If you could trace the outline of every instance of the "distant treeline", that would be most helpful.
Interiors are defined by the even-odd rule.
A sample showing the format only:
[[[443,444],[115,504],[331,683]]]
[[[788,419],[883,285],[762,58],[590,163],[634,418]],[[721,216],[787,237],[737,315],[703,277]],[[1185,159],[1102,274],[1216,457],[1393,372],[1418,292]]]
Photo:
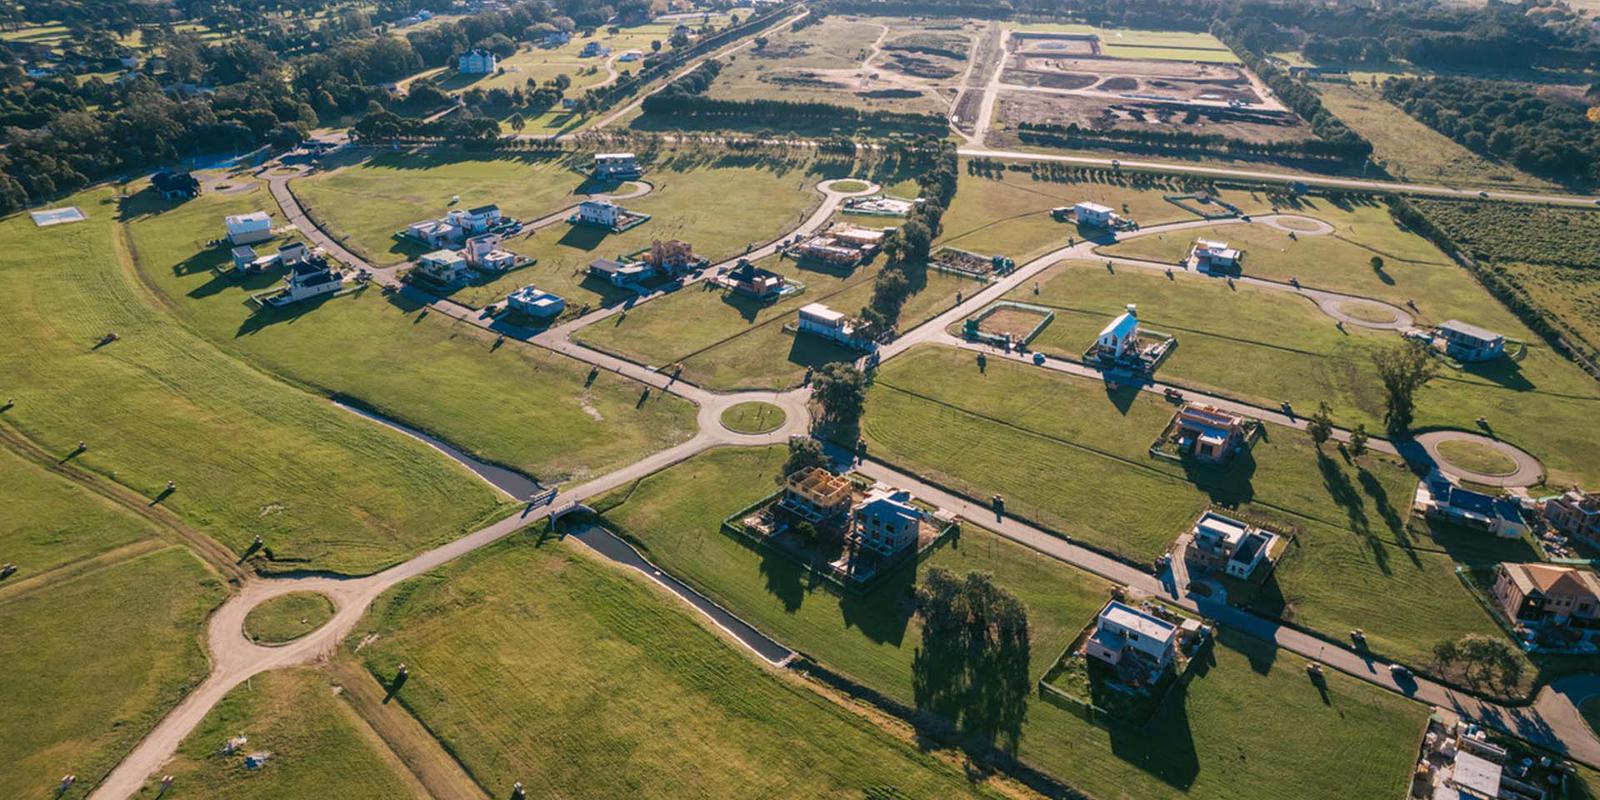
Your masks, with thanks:
[[[1133,145],[1148,151],[1193,151],[1197,150],[1243,156],[1338,160],[1363,159],[1370,153],[1370,146],[1362,141],[1344,141],[1336,142],[1314,139],[1274,142],[1254,142],[1214,133],[1195,133],[1184,131],[1157,131],[1130,129],[1094,130],[1073,124],[1065,125],[1023,122],[1018,127],[1018,137],[1025,143],[1064,147],[1104,145],[1108,144]]]

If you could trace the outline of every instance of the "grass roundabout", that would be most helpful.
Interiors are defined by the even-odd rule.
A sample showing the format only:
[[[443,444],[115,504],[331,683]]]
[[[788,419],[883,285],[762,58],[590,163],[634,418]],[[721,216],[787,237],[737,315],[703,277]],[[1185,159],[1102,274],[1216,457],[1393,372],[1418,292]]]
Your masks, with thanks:
[[[721,424],[726,428],[737,433],[751,435],[767,433],[776,430],[784,424],[786,416],[783,410],[774,404],[757,401],[750,401],[737,404],[726,409],[721,416]]]
[[[870,184],[862,180],[850,179],[842,179],[832,183],[829,187],[832,191],[843,193],[853,193],[866,191],[870,188]]]
[[[287,643],[314,631],[331,619],[335,612],[334,604],[324,595],[314,592],[291,592],[265,601],[250,611],[244,620],[244,628],[247,638],[259,644],[275,645]]]
[[[1486,475],[1501,476],[1513,474],[1517,468],[1517,464],[1511,457],[1488,445],[1477,441],[1465,440],[1445,440],[1438,443],[1439,455],[1451,464],[1461,469]]]
[[[1337,306],[1340,312],[1354,319],[1366,322],[1381,324],[1392,323],[1396,318],[1394,312],[1384,306],[1360,301],[1344,301]]]

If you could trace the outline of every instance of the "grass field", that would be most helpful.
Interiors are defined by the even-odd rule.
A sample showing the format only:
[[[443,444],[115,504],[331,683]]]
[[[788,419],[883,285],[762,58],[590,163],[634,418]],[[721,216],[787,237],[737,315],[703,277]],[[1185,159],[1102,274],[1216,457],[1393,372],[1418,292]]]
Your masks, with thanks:
[[[739,433],[752,434],[766,433],[782,426],[785,420],[783,409],[770,403],[751,401],[737,404],[726,409],[721,416],[721,424],[729,429]]]
[[[168,798],[226,797],[238,800],[327,797],[380,799],[428,796],[405,769],[345,703],[325,674],[305,666],[261,674],[230,692],[184,741],[173,761],[162,770],[176,779]],[[218,750],[230,737],[245,735],[249,741],[233,756],[218,756]],[[248,769],[243,762],[247,753],[270,752],[270,759],[259,769]],[[152,782],[137,798],[154,797],[156,785]]]
[[[1321,82],[1313,84],[1327,109],[1373,144],[1373,159],[1398,179],[1460,185],[1510,185],[1544,189],[1555,188],[1549,182],[1534,177],[1508,164],[1496,163],[1477,155],[1408,115],[1385,100],[1378,89],[1368,85]]]
[[[66,797],[81,798],[191,688],[204,677],[209,667],[197,637],[206,615],[224,596],[223,584],[186,550],[171,546],[15,596],[0,598],[0,662],[7,666],[0,688],[0,760],[0,797],[51,797],[63,774],[77,774],[79,781]]]
[[[972,789],[958,770],[799,685],[789,676],[770,671],[689,615],[679,600],[567,543],[513,537],[397,588],[378,602],[365,625],[380,636],[361,651],[372,674],[387,676],[404,660],[410,675],[397,696],[460,759],[479,783],[497,793],[519,779],[532,797],[676,797],[961,796]]]
[[[662,392],[640,405],[642,386],[606,372],[590,382],[588,365],[514,342],[498,343],[492,334],[375,291],[252,314],[243,304],[244,296],[278,279],[269,275],[239,283],[213,275],[209,267],[228,258],[224,250],[204,247],[216,219],[238,210],[272,204],[264,189],[236,195],[210,194],[175,207],[143,198],[125,205],[141,269],[183,320],[220,345],[265,368],[330,395],[353,398],[384,415],[433,434],[486,460],[512,466],[550,483],[584,479],[686,439],[694,431],[694,406]]]
[[[1298,535],[1291,566],[1282,566],[1253,603],[1258,609],[1337,636],[1350,627],[1366,627],[1373,649],[1421,663],[1438,640],[1473,632],[1495,634],[1495,625],[1454,578],[1450,543],[1433,542],[1407,524],[1415,478],[1399,460],[1370,455],[1352,464],[1331,447],[1321,454],[1304,433],[1274,427],[1245,454],[1226,467],[1189,466],[1147,456],[1146,450],[1172,414],[1172,407],[1151,393],[1108,392],[1102,384],[995,360],[980,374],[970,353],[946,348],[923,348],[908,353],[879,369],[862,428],[870,453],[980,498],[1002,493],[1009,509],[1092,545],[1144,562],[1165,551],[1207,504],[1222,503],[1277,522]],[[1059,484],[1037,479],[1040,474],[1092,476],[1093,492],[1064,491]]]
[[[247,614],[244,624],[246,636],[257,643],[268,644],[286,643],[312,632],[331,619],[335,611],[333,604],[326,596],[313,592],[293,592],[268,600],[255,607]]]
[[[859,358],[859,352],[810,335],[800,335],[784,328],[795,323],[798,308],[817,301],[852,315],[870,303],[873,279],[880,267],[876,262],[847,272],[820,269],[809,263],[769,257],[759,264],[805,286],[805,290],[768,303],[699,285],[651,302],[639,308],[578,331],[574,340],[654,366],[683,363],[685,379],[716,389],[782,389],[800,384],[807,370],[830,362]],[[900,329],[908,329],[951,305],[957,292],[971,292],[980,286],[974,281],[924,269],[906,270],[913,294],[901,310]]]
[[[1301,660],[1281,658],[1266,646],[1224,633],[1213,664],[1203,666],[1189,689],[1174,696],[1146,729],[1094,727],[1070,713],[1032,697],[1027,703],[1019,750],[1023,760],[1094,796],[1110,798],[1195,797],[1259,798],[1320,795],[1379,796],[1400,792],[1426,709],[1342,676],[1332,675],[1325,700],[1305,679]],[[806,579],[789,558],[757,552],[718,530],[719,520],[769,490],[751,476],[775,476],[785,456],[780,448],[713,451],[650,477],[598,504],[605,519],[645,548],[652,559],[762,629],[874,689],[907,703],[914,702],[920,629],[900,596],[915,576],[895,575],[863,597],[840,596]],[[956,541],[940,547],[921,566],[987,571],[1029,606],[1031,677],[1038,677],[1104,601],[1101,581],[967,524]]]
[[[0,294],[9,299],[0,332],[9,346],[0,351],[0,369],[16,402],[0,419],[50,451],[154,499],[170,479],[178,488],[160,503],[241,554],[258,534],[279,558],[306,559],[296,567],[351,571],[374,570],[426,545],[444,541],[499,512],[501,502],[475,478],[417,441],[356,418],[235,360],[157,309],[160,302],[140,286],[116,232],[117,204],[111,190],[99,189],[70,198],[91,217],[85,222],[38,230],[24,214],[0,221],[0,238],[16,255],[0,265]],[[109,331],[120,339],[98,349],[94,345]],[[192,237],[211,236],[213,218]],[[89,449],[71,456],[80,439]]]
[[[1442,456],[1451,463],[1461,468],[1489,475],[1509,475],[1516,472],[1517,466],[1515,461],[1498,450],[1478,442],[1469,440],[1450,440],[1439,443],[1438,448]]]
[[[80,561],[150,537],[152,532],[144,523],[78,487],[65,478],[54,474],[0,446],[0,492],[12,509],[27,513],[9,513],[0,518],[0,563],[15,563],[20,571],[9,580],[14,581],[66,564]]]
[[[1270,407],[1287,400],[1304,412],[1328,401],[1340,426],[1364,424],[1373,432],[1382,431],[1383,396],[1370,354],[1393,343],[1393,334],[1345,326],[1344,332],[1309,302],[1285,292],[1239,286],[1191,275],[1168,277],[1158,272],[1125,266],[1108,273],[1103,264],[1079,263],[1056,266],[1040,276],[1038,296],[1028,285],[1011,297],[1058,308],[1056,318],[1031,345],[1053,355],[1076,359],[1105,323],[1128,302],[1136,303],[1150,328],[1177,335],[1180,345],[1160,368],[1160,379]],[[1597,443],[1584,426],[1574,424],[1600,410],[1600,392],[1584,374],[1525,330],[1463,271],[1453,268],[1388,263],[1384,271],[1399,282],[1419,270],[1436,271],[1428,280],[1443,286],[1462,308],[1478,308],[1490,327],[1527,342],[1528,355],[1519,362],[1505,361],[1464,370],[1447,368],[1420,393],[1417,425],[1475,429],[1477,416],[1488,418],[1496,434],[1540,457],[1555,481],[1593,482],[1600,474],[1587,454]],[[1425,312],[1437,304],[1419,291],[1416,301]],[[1219,234],[1231,237],[1245,225],[1220,227]],[[1246,253],[1246,273],[1261,252],[1255,249]],[[1318,264],[1338,268],[1338,262],[1309,260],[1299,266]],[[1354,271],[1355,254],[1346,253],[1347,269]],[[1450,318],[1435,311],[1437,321]]]
[[[1085,24],[1063,23],[1026,23],[1011,26],[1012,30],[1023,32],[1038,32],[1092,34],[1099,37],[1104,55],[1115,58],[1154,60],[1174,60],[1237,64],[1241,60],[1219,40],[1207,33],[1199,32],[1144,30],[1101,28]]]

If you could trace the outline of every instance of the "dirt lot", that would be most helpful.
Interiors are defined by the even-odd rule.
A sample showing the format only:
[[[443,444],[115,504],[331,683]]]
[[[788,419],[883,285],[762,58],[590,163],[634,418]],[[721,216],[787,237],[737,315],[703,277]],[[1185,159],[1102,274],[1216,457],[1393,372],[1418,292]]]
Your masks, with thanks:
[[[1000,94],[996,116],[1005,125],[1005,130],[993,132],[1004,140],[1021,121],[1077,126],[1095,130],[1121,129],[1221,133],[1230,137],[1256,142],[1295,141],[1311,138],[1309,126],[1292,116],[1269,114],[1226,108],[1183,107],[1178,105],[1087,96],[1061,95],[1014,91]]]
[[[1101,51],[1098,37],[1076,34],[1014,33],[1009,42],[1009,48],[1012,52],[1023,55],[1056,56],[1087,55],[1099,55]]]
[[[985,333],[999,335],[1009,335],[1016,340],[1024,339],[1044,318],[1044,314],[1026,309],[1003,307],[995,310],[982,319],[979,324],[979,329]]]
[[[1262,102],[1243,68],[1234,65],[1085,57],[1042,56],[1020,53],[1012,57],[1010,66],[1004,78],[1005,82],[1036,86],[1056,86],[1049,80],[1064,75],[1070,83],[1082,83],[1086,77],[1095,79],[1081,85],[1063,86],[1058,88],[1084,88],[1115,93],[1135,93],[1179,100],[1236,101],[1253,104]]]

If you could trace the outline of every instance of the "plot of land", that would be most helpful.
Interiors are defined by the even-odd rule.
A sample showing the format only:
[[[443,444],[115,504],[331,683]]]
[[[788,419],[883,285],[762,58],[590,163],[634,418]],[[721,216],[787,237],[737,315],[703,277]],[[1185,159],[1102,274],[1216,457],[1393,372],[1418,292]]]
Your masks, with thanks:
[[[1173,694],[1148,728],[1097,727],[1034,696],[1028,699],[1018,754],[1030,764],[1082,790],[1104,797],[1273,798],[1324,793],[1380,796],[1400,791],[1426,711],[1420,705],[1335,674],[1325,699],[1305,680],[1302,661],[1282,659],[1265,646],[1224,633],[1214,663],[1203,665],[1189,690]],[[909,704],[916,701],[921,630],[907,603],[894,601],[915,578],[909,569],[862,597],[837,595],[809,581],[788,557],[754,551],[718,530],[720,520],[769,490],[784,457],[783,449],[714,451],[647,478],[603,517],[642,544],[652,558],[757,626],[873,688]],[[1098,580],[967,524],[958,540],[935,550],[922,567],[987,571],[1028,606],[1031,636],[1030,677],[1037,678],[1102,604],[1104,587]]]
[[[200,791],[210,796],[249,799],[330,797],[383,799],[428,796],[404,768],[338,695],[338,689],[320,672],[304,667],[266,673],[231,691],[185,740],[173,762],[162,771],[175,777],[173,794],[184,798]],[[218,755],[218,749],[241,734],[249,740],[230,756]],[[244,764],[247,755],[269,754],[262,766],[253,769]]]
[[[5,663],[5,679],[0,681],[0,746],[0,795],[11,797],[52,797],[63,774],[77,774],[80,781],[67,796],[80,799],[208,671],[207,661],[196,637],[207,614],[226,592],[219,580],[183,548],[168,547],[17,596],[0,596],[0,663]],[[26,507],[12,507],[8,513],[32,514]]]
[[[224,249],[204,247],[221,216],[272,202],[264,189],[241,195],[208,194],[173,208],[147,199],[127,206],[135,217],[129,227],[143,273],[177,314],[206,336],[255,363],[329,395],[353,399],[387,417],[428,432],[486,460],[516,468],[548,483],[579,480],[611,469],[688,438],[693,429],[694,408],[684,400],[658,392],[641,405],[642,386],[609,373],[589,379],[589,365],[516,343],[497,343],[493,335],[370,288],[359,295],[253,313],[241,303],[248,292],[264,289],[279,278],[272,273],[238,282],[213,274],[209,268],[228,259]],[[351,424],[375,429],[373,423],[348,415]]]
[[[115,229],[118,209],[110,189],[76,195],[75,203],[92,211],[86,223],[39,230],[23,215],[0,222],[0,238],[15,255],[0,266],[0,294],[8,298],[8,313],[0,317],[0,368],[17,403],[0,418],[50,451],[66,457],[81,439],[89,446],[71,461],[153,499],[170,479],[178,488],[161,503],[241,554],[259,533],[277,556],[308,559],[296,567],[359,571],[382,567],[427,543],[449,539],[499,511],[501,502],[487,487],[425,445],[352,416],[232,358],[155,308],[157,302],[140,284]],[[204,227],[185,230],[184,237],[209,238],[219,219],[211,216]],[[109,331],[121,338],[100,348],[94,347]]]
[[[374,607],[369,624],[380,637],[361,651],[371,672],[388,677],[402,660],[411,674],[398,696],[485,787],[504,787],[520,779],[531,797],[700,797],[753,794],[764,797],[856,796],[882,790],[909,796],[966,796],[974,790],[954,767],[896,738],[787,677],[759,666],[748,654],[704,627],[673,598],[634,575],[600,563],[575,544],[547,541],[537,547],[531,535],[496,544],[390,593]]]
[[[16,564],[20,572],[9,580],[16,581],[62,565],[83,560],[150,537],[151,532],[146,524],[42,467],[15,454],[10,449],[0,448],[0,494],[14,511],[0,517],[0,562]]]

